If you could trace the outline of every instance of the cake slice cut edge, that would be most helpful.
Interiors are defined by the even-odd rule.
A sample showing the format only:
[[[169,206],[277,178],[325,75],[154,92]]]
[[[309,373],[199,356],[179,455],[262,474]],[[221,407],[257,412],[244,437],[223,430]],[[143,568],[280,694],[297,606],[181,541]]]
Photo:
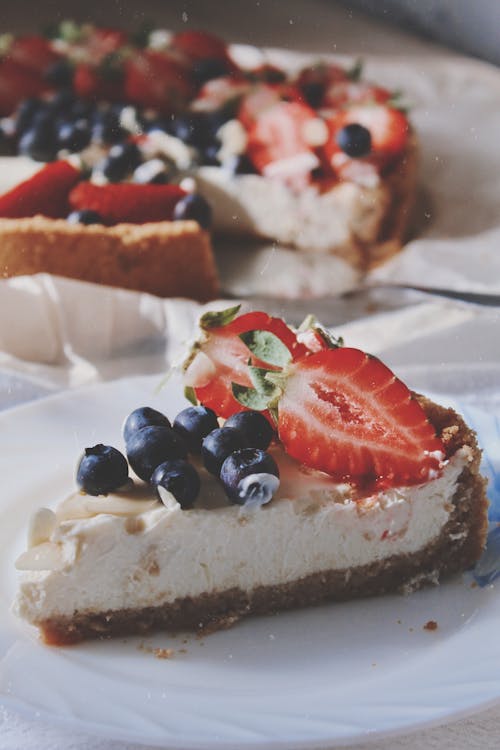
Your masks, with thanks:
[[[408,592],[469,568],[478,560],[484,547],[487,525],[485,481],[479,473],[480,453],[474,433],[455,412],[418,397],[446,447],[447,463],[442,475],[416,487],[398,488],[366,498],[350,499],[344,486],[315,483],[309,472],[303,477],[292,475],[281,496],[249,516],[234,506],[178,512],[158,504],[142,513],[120,515],[101,513],[89,519],[60,520],[48,546],[62,544],[61,568],[50,571],[25,569],[21,574],[21,584],[14,611],[38,627],[45,643],[61,646],[90,638],[143,634],[156,630],[188,630],[203,631],[225,627],[248,615],[272,614],[284,610],[399,591]],[[334,533],[339,527],[351,533],[343,549]],[[296,486],[295,497],[287,497],[287,487]],[[85,501],[81,495],[71,499],[72,504]],[[161,530],[161,543],[154,538]],[[316,534],[321,527],[323,539]]]
[[[218,275],[208,233],[195,221],[168,221],[139,224],[118,224],[112,227],[95,224],[87,226],[69,223],[63,219],[53,219],[40,216],[16,219],[0,218],[0,266],[2,278],[6,278],[43,272],[84,281],[143,292],[162,297],[185,297],[205,302],[215,298],[219,291]]]

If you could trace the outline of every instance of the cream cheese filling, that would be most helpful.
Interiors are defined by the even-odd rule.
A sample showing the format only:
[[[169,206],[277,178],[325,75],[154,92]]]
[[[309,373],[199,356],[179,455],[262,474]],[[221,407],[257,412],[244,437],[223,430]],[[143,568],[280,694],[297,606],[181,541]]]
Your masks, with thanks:
[[[464,447],[449,460],[438,477],[421,485],[387,490],[361,499],[354,497],[351,487],[334,483],[325,475],[303,471],[291,461],[283,467],[281,487],[273,501],[251,513],[226,503],[215,480],[204,482],[203,500],[193,510],[183,511],[175,502],[166,507],[153,499],[146,489],[138,489],[138,496],[116,495],[94,499],[76,493],[56,509],[56,523],[48,539],[28,549],[19,560],[21,583],[14,610],[32,623],[56,616],[71,616],[76,610],[81,613],[158,606],[179,598],[238,588],[248,592],[257,587],[288,583],[327,569],[346,570],[398,555],[417,553],[438,537],[450,516],[457,481],[470,456]]]
[[[197,188],[213,206],[215,229],[223,233],[237,235],[252,235],[270,239],[308,251],[327,253],[333,250],[349,253],[356,242],[373,242],[379,234],[382,222],[390,203],[390,196],[386,187],[380,181],[376,186],[369,187],[350,182],[341,182],[322,194],[313,183],[300,191],[291,190],[283,181],[252,174],[233,176],[227,170],[216,167],[201,167],[195,174]]]

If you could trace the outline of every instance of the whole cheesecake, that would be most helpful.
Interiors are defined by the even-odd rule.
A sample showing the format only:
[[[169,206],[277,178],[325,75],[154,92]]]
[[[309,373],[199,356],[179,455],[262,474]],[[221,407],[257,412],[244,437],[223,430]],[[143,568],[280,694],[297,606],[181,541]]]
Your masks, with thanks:
[[[188,395],[199,394],[219,410],[200,404],[182,410],[171,427],[165,416],[150,409],[139,409],[140,421],[124,432],[129,463],[137,474],[124,485],[128,464],[122,455],[115,489],[108,483],[96,487],[94,472],[87,485],[79,464],[80,489],[53,510],[42,509],[31,519],[28,548],[17,561],[21,581],[14,611],[39,628],[46,643],[61,645],[95,637],[142,633],[152,630],[209,629],[227,626],[244,616],[397,591],[408,592],[473,566],[483,551],[487,525],[485,481],[479,473],[480,455],[475,436],[457,413],[409,392],[380,362],[357,351],[319,343],[315,328],[306,348],[284,324],[259,312],[231,319],[207,316],[204,333],[187,362]],[[253,357],[257,351],[245,332],[272,332],[294,357],[283,369],[272,369],[272,380],[281,382],[277,420],[270,428],[269,411],[244,409],[234,398],[249,398],[238,363],[243,337]],[[215,356],[224,339],[224,362],[234,361],[229,374],[241,387],[223,391],[227,373]],[[297,432],[296,387],[299,378],[304,397],[297,409],[309,408],[307,422]],[[312,442],[315,417],[314,392],[326,424]],[[151,440],[160,436],[171,446],[160,455]],[[86,450],[87,457],[105,453],[103,445]],[[194,475],[198,477],[196,491],[186,494]],[[248,423],[261,425],[251,436]],[[346,372],[351,385],[341,386]],[[273,354],[265,355],[276,362],[276,340]],[[323,434],[327,453],[320,453]],[[273,339],[266,335],[267,352]],[[321,403],[328,388],[328,404]]]
[[[174,35],[159,28],[138,34],[64,22],[54,28],[50,40],[37,35],[10,35],[0,65],[0,81],[16,83],[0,90],[0,151],[2,171],[0,185],[10,185],[0,197],[0,249],[8,241],[8,257],[0,257],[3,276],[44,271],[171,296],[172,283],[176,293],[202,300],[216,297],[215,265],[206,239],[190,230],[183,241],[193,256],[190,276],[198,276],[191,290],[189,276],[170,260],[178,250],[175,240],[180,230],[165,226],[173,220],[192,220],[219,236],[266,240],[301,253],[319,253],[336,256],[345,273],[331,273],[334,291],[337,277],[359,275],[398,251],[406,240],[415,194],[418,144],[401,99],[378,84],[362,80],[359,64],[349,67],[321,60],[292,71],[269,63],[265,53],[253,49],[260,62],[246,60],[242,50],[204,32],[186,31]],[[92,262],[86,262],[72,248],[93,247],[107,246],[107,274],[91,273]],[[161,223],[156,237],[151,226],[139,248],[126,239],[134,234],[129,224]],[[41,169],[69,159],[80,171],[71,178],[62,169]],[[79,234],[63,232],[54,219],[66,219],[79,227]],[[56,240],[60,252],[46,252],[45,232]],[[131,252],[137,276],[123,269]],[[39,215],[46,216],[47,224],[23,221]],[[142,276],[156,277],[152,289],[143,283]],[[99,236],[86,229],[90,223],[101,226]],[[2,219],[18,219],[20,224],[5,223]],[[64,256],[74,254],[70,264]]]

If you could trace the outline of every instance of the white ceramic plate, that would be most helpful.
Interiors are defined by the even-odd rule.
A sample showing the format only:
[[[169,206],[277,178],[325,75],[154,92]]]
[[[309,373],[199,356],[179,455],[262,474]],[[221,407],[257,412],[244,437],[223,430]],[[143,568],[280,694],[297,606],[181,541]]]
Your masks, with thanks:
[[[500,595],[493,585],[481,588],[460,577],[436,589],[425,590],[408,597],[392,596],[249,620],[234,628],[203,638],[159,635],[143,640],[132,639],[90,643],[63,649],[41,646],[33,629],[16,620],[8,610],[15,589],[14,558],[21,548],[29,513],[39,505],[53,504],[73,488],[74,465],[83,446],[102,441],[121,446],[120,429],[123,418],[132,409],[148,403],[174,416],[181,404],[179,385],[174,382],[155,397],[156,378],[125,379],[63,394],[0,414],[0,475],[3,479],[0,506],[0,609],[0,701],[17,710],[103,736],[179,749],[327,747],[412,728],[468,712],[497,700],[500,695]],[[152,648],[173,648],[172,659],[155,659]],[[429,619],[438,622],[437,631],[423,629]]]

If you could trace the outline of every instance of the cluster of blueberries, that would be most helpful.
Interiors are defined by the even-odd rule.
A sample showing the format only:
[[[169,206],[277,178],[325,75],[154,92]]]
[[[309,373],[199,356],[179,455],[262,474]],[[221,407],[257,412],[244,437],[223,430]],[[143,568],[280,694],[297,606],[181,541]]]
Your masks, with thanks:
[[[108,146],[126,143],[130,136],[130,131],[124,125],[123,110],[128,109],[128,120],[134,122],[143,133],[160,130],[176,137],[197,150],[196,162],[201,165],[220,165],[217,155],[221,145],[217,137],[218,129],[235,115],[234,106],[223,106],[216,110],[204,112],[187,112],[169,117],[162,117],[157,114],[123,103],[106,104],[79,97],[69,88],[62,88],[50,98],[29,98],[24,100],[11,118],[5,118],[0,124],[0,147],[5,151],[27,156],[37,161],[54,161],[61,149],[77,154],[92,143]],[[118,164],[110,154],[110,162],[106,167],[106,175],[110,181],[123,180],[130,170],[124,171],[125,162]],[[238,172],[254,171],[247,157],[238,157],[227,167]],[[156,181],[168,180],[169,175],[167,166],[164,175],[155,177]]]
[[[163,489],[172,494],[183,509],[192,508],[200,489],[200,478],[195,468],[187,459],[188,454],[200,454],[206,470],[219,478],[230,501],[238,505],[253,504],[262,505],[271,499],[279,483],[279,472],[277,464],[267,450],[274,436],[274,431],[268,420],[260,412],[244,411],[234,414],[220,428],[215,412],[203,406],[191,406],[179,412],[172,425],[165,415],[149,407],[135,409],[125,420],[123,431],[127,457],[113,447],[100,444],[86,449],[77,469],[77,482],[80,488],[90,495],[107,494],[124,486],[128,480],[128,463],[140,479],[151,484],[161,500]]]

